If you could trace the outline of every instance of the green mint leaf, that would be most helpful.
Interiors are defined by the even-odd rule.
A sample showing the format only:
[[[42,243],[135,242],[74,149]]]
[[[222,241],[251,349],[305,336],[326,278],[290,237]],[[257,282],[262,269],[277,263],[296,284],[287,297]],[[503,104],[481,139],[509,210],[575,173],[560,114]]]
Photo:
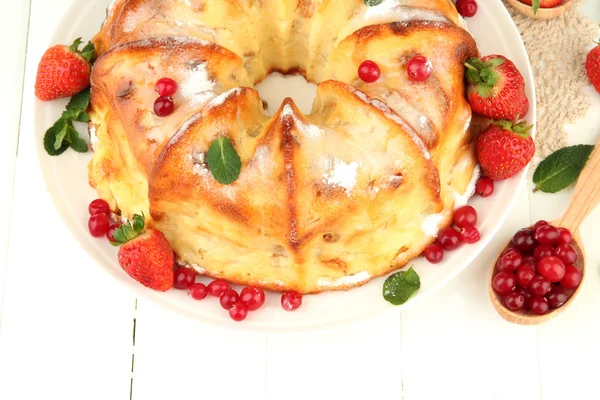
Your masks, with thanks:
[[[376,6],[381,4],[384,0],[364,0],[364,4],[370,7]]]
[[[540,8],[541,4],[540,0],[533,0],[532,2],[533,12],[534,10],[534,15],[536,15],[539,8]]]
[[[140,233],[144,230],[145,226],[145,219],[143,213],[142,214],[142,215],[135,214],[133,217],[133,228],[135,232],[139,234]]]
[[[70,121],[61,120],[58,121],[61,121],[55,134],[55,140],[53,146],[53,147],[55,151],[61,148],[66,137],[68,133],[68,122]],[[69,143],[69,140],[65,141]]]
[[[76,116],[70,119],[74,119],[82,113],[86,111],[89,105],[91,95],[90,88],[87,89],[77,94],[72,97],[67,105],[66,110],[70,114]]]
[[[560,191],[574,183],[585,166],[594,148],[592,145],[576,145],[561,149],[553,153],[539,164],[533,176],[533,181],[536,185],[535,190],[540,190],[547,193],[555,193]]]
[[[91,62],[91,61],[95,54],[95,48],[93,44],[89,40],[88,42],[81,52],[81,56],[89,62]]]
[[[405,303],[421,286],[420,279],[412,267],[408,270],[395,273],[388,277],[384,283],[383,288],[383,298],[394,305],[400,305]]]
[[[230,140],[224,137],[221,137],[214,140],[209,147],[206,158],[207,163],[212,174],[215,180],[222,184],[229,184],[235,181],[239,176],[241,169],[242,163],[239,156]]]
[[[65,142],[62,142],[60,147],[56,150],[54,146],[56,142],[56,137],[58,133],[62,130],[66,122],[62,119],[58,119],[53,126],[46,131],[43,141],[46,152],[51,156],[57,156],[63,153],[69,148],[69,143]]]
[[[87,123],[85,122],[89,122],[91,120],[88,114],[84,111],[77,116],[77,117],[73,119],[73,121]]]
[[[73,136],[70,145],[71,148],[75,151],[80,153],[84,153],[88,151],[88,145],[86,141],[81,138],[78,134],[74,135]]]
[[[73,52],[78,52],[78,49],[81,44],[83,42],[81,37],[76,39],[75,40],[71,46],[68,48]]]

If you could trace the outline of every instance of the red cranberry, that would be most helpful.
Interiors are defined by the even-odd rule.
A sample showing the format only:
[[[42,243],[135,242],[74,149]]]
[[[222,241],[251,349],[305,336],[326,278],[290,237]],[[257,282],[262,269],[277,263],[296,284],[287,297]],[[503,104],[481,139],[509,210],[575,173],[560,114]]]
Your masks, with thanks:
[[[533,278],[529,287],[529,291],[536,296],[545,296],[551,289],[551,282],[546,278],[540,275]]]
[[[220,303],[223,308],[227,310],[230,309],[233,304],[238,302],[240,299],[238,294],[235,290],[231,289],[227,289],[221,294],[220,299]]]
[[[478,181],[476,185],[476,193],[485,198],[491,196],[494,192],[494,182],[488,177],[481,177]]]
[[[574,264],[577,260],[578,256],[576,249],[570,244],[560,244],[556,249],[556,256],[566,265],[570,265]]]
[[[510,310],[512,311],[516,311],[521,309],[524,307],[526,299],[524,295],[518,292],[511,292],[505,297],[504,302],[505,306]]]
[[[302,295],[296,291],[287,291],[282,294],[281,299],[281,304],[284,310],[289,311],[293,311],[299,308],[302,304]]]
[[[89,205],[88,210],[90,215],[96,215],[101,214],[110,215],[111,210],[110,209],[109,204],[104,200],[101,199],[97,199],[92,201]]]
[[[492,284],[494,291],[500,295],[506,295],[514,290],[516,286],[516,278],[514,274],[510,272],[500,272],[494,276]]]
[[[562,286],[558,285],[553,285],[551,292],[547,296],[548,303],[551,308],[556,308],[560,307],[565,304],[569,297],[566,291]]]
[[[572,235],[570,231],[570,230],[561,227],[559,230],[560,234],[559,235],[558,244],[570,244],[572,240]]]
[[[524,257],[523,256],[522,264],[528,264],[532,266],[534,266],[536,265],[538,260],[532,255]]]
[[[438,243],[443,250],[447,250],[449,251],[454,250],[460,246],[461,242],[459,233],[452,227],[448,227],[439,232],[437,240]]]
[[[109,229],[106,235],[108,240],[113,243],[116,243],[116,241],[114,237],[114,233],[120,226],[121,225],[114,224],[112,225],[110,225]]]
[[[520,266],[517,271],[516,278],[517,276],[517,280],[518,284],[524,288],[529,287],[532,281],[536,275],[535,269],[530,265],[526,264]]]
[[[530,301],[530,308],[532,312],[538,315],[543,315],[547,313],[549,308],[549,306],[548,302],[545,297],[535,296]]]
[[[200,283],[194,283],[189,287],[188,292],[192,297],[193,299],[198,300],[202,300],[207,297],[208,293],[207,287],[204,284]]]
[[[549,256],[554,256],[555,254],[555,249],[550,245],[539,245],[534,251],[533,255],[536,260],[539,260],[544,257]]]
[[[170,78],[165,78],[158,79],[155,86],[155,90],[159,96],[173,96],[176,92],[178,88],[177,82]]]
[[[110,222],[108,217],[104,214],[97,214],[91,216],[88,221],[88,227],[90,232],[92,236],[97,237],[105,236],[108,232],[110,227]]]
[[[541,244],[553,245],[557,243],[559,239],[560,234],[559,229],[555,227],[550,225],[544,225],[537,229],[535,233],[535,239]]]
[[[543,226],[549,225],[549,223],[547,221],[543,220],[539,220],[533,225],[533,229],[534,233],[538,229]]]
[[[538,243],[536,241],[534,237],[534,230],[526,228],[528,229],[523,229],[519,231],[513,236],[512,241],[513,245],[519,250],[526,253],[531,252],[535,249]]]
[[[460,238],[463,243],[472,244],[473,244],[479,241],[481,237],[480,238],[480,233],[477,228],[476,228],[472,226],[468,226],[463,228],[461,228],[459,234],[460,234]]]
[[[557,257],[553,256],[548,256],[541,258],[537,265],[537,270],[541,275],[545,277],[551,282],[558,282],[564,277],[566,270],[565,266],[561,260]]]
[[[381,71],[378,65],[374,62],[370,60],[366,60],[361,63],[358,70],[358,74],[361,80],[367,83],[373,83],[377,81],[380,77]]]
[[[246,304],[249,311],[254,311],[260,308],[264,304],[265,300],[265,295],[264,291],[260,288],[254,286],[250,286],[242,289],[240,296],[240,300],[245,304]]]
[[[580,284],[582,279],[582,274],[580,270],[574,266],[570,265],[566,267],[566,271],[564,276],[559,283],[565,288],[569,289],[573,289],[577,288]]]
[[[162,97],[157,98],[154,104],[154,112],[157,116],[161,117],[165,117],[173,113],[174,109],[174,104],[173,100],[169,97],[162,96]]]
[[[478,7],[478,6],[475,0],[457,0],[456,2],[456,6],[457,10],[461,16],[466,17],[472,17],[477,13]]]
[[[514,271],[521,265],[522,261],[522,257],[519,251],[514,248],[508,248],[502,253],[497,261],[496,266],[499,271],[510,271],[510,272]]]
[[[455,225],[460,228],[470,227],[474,227],[477,222],[477,212],[472,206],[466,205],[455,210],[454,216],[453,220]]]
[[[409,76],[411,80],[418,82],[422,82],[427,80],[431,75],[433,71],[433,66],[431,62],[427,57],[421,56],[413,56],[408,63],[407,70]]]
[[[196,273],[191,268],[181,267],[175,270],[174,277],[174,282],[173,286],[177,289],[189,289],[195,281]]]
[[[425,258],[432,264],[436,264],[442,261],[444,257],[444,253],[443,249],[437,244],[433,243],[431,244],[425,248],[424,253]]]
[[[518,292],[523,295],[525,299],[524,308],[526,309],[530,309],[530,299],[532,298],[532,294],[525,288],[517,286],[518,287],[514,290],[517,292]]]
[[[233,304],[232,304],[230,308],[229,309],[229,314],[231,318],[235,321],[239,321],[238,322],[243,320],[247,317],[248,311],[247,305],[240,301],[237,302]]]
[[[207,288],[209,294],[215,297],[220,297],[226,290],[230,289],[230,286],[228,282],[222,279],[216,279],[208,284]]]

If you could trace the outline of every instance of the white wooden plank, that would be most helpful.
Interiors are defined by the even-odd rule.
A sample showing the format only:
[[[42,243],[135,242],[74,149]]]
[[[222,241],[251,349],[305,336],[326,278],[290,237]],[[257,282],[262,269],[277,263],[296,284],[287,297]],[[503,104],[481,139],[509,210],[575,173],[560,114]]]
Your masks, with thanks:
[[[159,399],[227,399],[242,398],[250,400],[265,400],[266,342],[265,336],[218,330],[175,315],[140,298],[136,317],[135,358],[132,396],[132,400]],[[214,297],[202,301],[217,301]]]
[[[529,222],[527,195],[523,186],[516,206],[490,246],[457,278],[438,292],[405,311],[402,320],[402,349],[404,368],[404,381],[405,399],[424,400],[443,398],[467,400],[495,399],[518,400],[534,400],[540,398],[538,370],[537,333],[535,327],[522,327],[507,323],[498,316],[489,300],[487,284],[489,270],[502,246],[516,230]]]
[[[574,303],[557,318],[539,326],[540,365],[542,395],[544,400],[561,400],[567,398],[587,400],[598,399],[600,395],[597,385],[597,370],[594,366],[600,358],[600,321],[597,316],[600,305],[600,269],[600,248],[597,241],[600,224],[600,209],[596,209],[585,222],[581,232],[587,256],[587,276],[581,293]],[[570,143],[595,143],[600,136],[600,96],[590,89],[593,105],[585,118],[574,125],[567,127]],[[554,219],[563,213],[573,192],[572,188],[553,195],[538,193],[531,196],[532,214],[533,219]]]
[[[0,37],[9,38],[2,46],[3,55],[8,62],[0,62],[0,76],[3,80],[3,94],[0,98],[0,110],[2,110],[3,122],[2,146],[0,146],[0,326],[2,318],[2,309],[6,260],[8,244],[8,237],[13,190],[14,174],[20,115],[21,96],[25,63],[26,44],[30,1],[9,2],[3,5],[3,10],[0,14]]]
[[[32,4],[22,121],[15,181],[15,196],[2,319],[0,334],[0,399],[23,399],[44,398],[116,400],[129,400],[130,385],[134,299],[100,271],[77,244],[60,219],[47,195],[35,155],[32,111],[34,78],[39,58],[48,45],[49,34],[72,1],[65,0],[34,0]]]
[[[318,399],[375,399],[379,398],[402,399],[402,390],[403,368],[401,344],[400,316],[394,311],[339,330],[311,335],[295,335],[284,337],[272,337],[268,339],[267,362],[267,399],[272,400],[286,399],[291,400]]]

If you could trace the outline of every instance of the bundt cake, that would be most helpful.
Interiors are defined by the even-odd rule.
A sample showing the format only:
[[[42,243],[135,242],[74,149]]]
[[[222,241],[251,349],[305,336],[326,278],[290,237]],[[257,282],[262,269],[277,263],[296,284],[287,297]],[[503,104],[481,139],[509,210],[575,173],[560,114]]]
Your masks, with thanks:
[[[464,61],[479,54],[473,37],[468,33],[450,0],[117,0],[109,7],[106,21],[93,41],[99,55],[92,72],[90,128],[94,153],[89,169],[90,184],[125,219],[142,212],[151,217],[148,224],[164,233],[181,262],[206,275],[275,290],[296,290],[302,293],[351,288],[406,265],[434,240],[438,230],[450,224],[455,206],[471,196],[478,169],[470,132],[471,110],[465,98]],[[273,116],[269,116],[254,86],[272,72],[298,73],[318,85],[312,113],[304,116],[288,97]],[[219,137],[229,138],[242,162],[239,178],[230,184],[220,184],[212,175],[205,156],[212,142]],[[169,116],[158,117],[153,110],[156,82],[165,76],[177,81],[179,89],[173,97],[175,109]],[[434,70],[425,82],[415,82],[407,75],[407,63],[416,54],[428,58]],[[359,65],[367,59],[376,62],[382,75],[375,83],[365,83],[358,76]]]

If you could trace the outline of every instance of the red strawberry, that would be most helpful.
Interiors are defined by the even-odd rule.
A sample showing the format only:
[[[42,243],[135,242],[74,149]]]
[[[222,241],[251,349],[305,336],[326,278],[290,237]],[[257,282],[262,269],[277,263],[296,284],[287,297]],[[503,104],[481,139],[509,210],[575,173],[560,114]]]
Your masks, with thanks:
[[[535,12],[536,10],[540,8],[551,8],[555,7],[564,1],[562,0],[518,0],[522,3],[526,4],[530,6],[533,6]]]
[[[37,74],[35,86],[35,93],[38,98],[45,101],[52,100],[64,97],[70,97],[82,91],[90,86],[91,65],[90,61],[94,54],[94,48],[93,44],[89,43],[80,51],[78,48],[82,42],[79,37],[71,46],[59,45],[52,47],[45,52],[39,64]]]
[[[135,214],[133,226],[129,222],[123,225],[114,232],[113,237],[117,243],[123,243],[118,253],[118,262],[127,274],[145,286],[158,291],[168,291],[174,284],[174,255],[169,243],[161,232],[150,229],[144,231],[144,217]]]
[[[600,45],[598,45],[588,53],[585,66],[589,79],[592,84],[595,88],[598,93],[600,93]]]
[[[477,143],[477,154],[482,168],[485,174],[490,178],[495,181],[507,179],[513,176],[527,165],[533,157],[535,152],[535,145],[533,140],[529,133],[533,126],[527,126],[525,121],[518,123],[519,124],[504,120],[500,120],[492,123],[480,136]]]
[[[466,75],[469,85],[467,91],[468,98],[472,108],[478,114],[491,119],[515,120],[525,116],[529,109],[529,101],[526,95],[524,78],[513,63],[504,57],[497,55],[490,55],[481,59],[472,58],[465,64],[467,68]]]

